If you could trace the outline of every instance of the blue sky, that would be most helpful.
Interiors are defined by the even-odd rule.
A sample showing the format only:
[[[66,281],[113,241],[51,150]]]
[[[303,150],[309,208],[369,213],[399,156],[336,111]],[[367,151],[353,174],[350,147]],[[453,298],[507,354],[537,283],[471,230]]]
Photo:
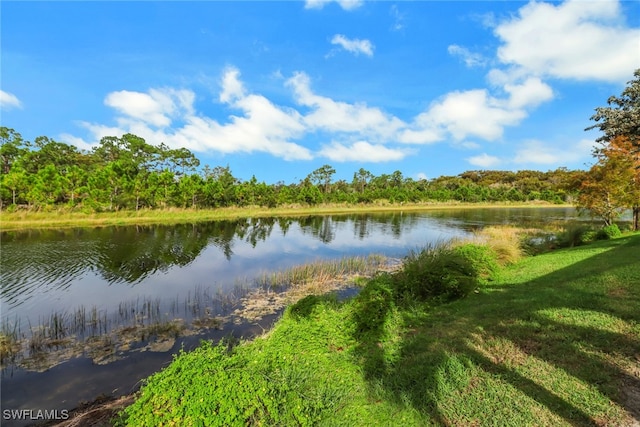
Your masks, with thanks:
[[[204,164],[229,166],[236,177],[246,180],[253,175],[268,182],[296,182],[326,163],[337,169],[335,179],[350,179],[361,166],[377,175],[400,170],[407,178],[431,178],[479,169],[519,170],[524,169],[548,170],[563,166],[584,169],[592,162],[591,152],[597,132],[584,132],[596,107],[604,106],[609,95],[619,95],[640,65],[640,3],[628,1],[502,2],[423,1],[401,2],[344,0],[264,2],[10,2],[1,2],[1,123],[31,140],[43,135],[88,149],[103,137],[131,132],[145,138],[148,143],[190,148]]]

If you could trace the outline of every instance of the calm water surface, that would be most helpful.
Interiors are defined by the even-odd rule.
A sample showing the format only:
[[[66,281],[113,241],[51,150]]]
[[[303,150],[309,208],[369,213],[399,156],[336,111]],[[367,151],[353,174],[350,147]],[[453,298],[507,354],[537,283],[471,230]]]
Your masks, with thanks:
[[[198,289],[221,295],[234,292],[239,284],[251,283],[260,274],[314,261],[361,255],[378,254],[399,258],[428,244],[465,236],[487,225],[509,224],[525,227],[556,221],[562,222],[578,220],[575,208],[514,208],[429,211],[425,212],[315,216],[295,218],[266,218],[166,226],[139,226],[1,232],[0,271],[1,295],[0,305],[2,322],[33,326],[54,313],[71,313],[79,307],[93,307],[101,313],[117,312],[122,302],[153,299],[162,302],[164,310],[172,301],[180,301]],[[181,338],[167,353],[139,352],[107,365],[95,365],[87,358],[77,357],[43,372],[31,372],[16,368],[2,370],[2,407],[12,409],[72,409],[82,400],[90,400],[100,394],[119,395],[131,392],[142,379],[166,365],[182,345],[187,349],[197,346],[198,337]],[[213,333],[207,339],[217,339],[230,333],[247,336],[259,332],[254,325],[245,324]],[[3,425],[23,425],[28,423],[4,421]],[[266,326],[278,316],[265,319]]]
[[[230,292],[239,283],[248,283],[262,273],[318,260],[375,253],[393,257],[402,257],[410,250],[432,243],[466,235],[475,229],[492,224],[510,224],[528,226],[555,220],[575,220],[576,214],[573,208],[530,208],[526,209],[483,209],[435,211],[412,213],[318,216],[299,218],[263,218],[168,226],[159,225],[3,232],[1,236],[0,271],[2,318],[32,324],[54,312],[72,311],[81,305],[107,311],[116,310],[121,302],[142,298],[172,300],[185,296],[196,287],[218,293]]]

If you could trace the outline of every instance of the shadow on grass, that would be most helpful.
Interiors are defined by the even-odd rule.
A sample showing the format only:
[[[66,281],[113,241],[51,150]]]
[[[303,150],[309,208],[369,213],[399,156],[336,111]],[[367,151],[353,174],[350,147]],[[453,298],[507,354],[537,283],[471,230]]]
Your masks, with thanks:
[[[640,393],[640,339],[635,328],[621,332],[608,330],[602,323],[608,321],[618,325],[640,324],[640,235],[604,242],[607,251],[590,256],[576,251],[588,251],[589,247],[572,250],[578,261],[549,273],[512,286],[507,284],[485,288],[486,292],[416,315],[405,313],[403,327],[407,332],[395,357],[390,361],[381,343],[384,339],[382,326],[361,337],[358,352],[372,391],[399,405],[408,405],[429,416],[436,424],[447,425],[459,422],[450,410],[443,411],[441,406],[445,395],[471,393],[474,385],[468,370],[478,369],[508,385],[542,405],[570,425],[611,425],[606,413],[594,416],[587,396],[567,397],[568,393],[555,389],[553,375],[568,375],[573,383],[584,383],[626,410],[632,416],[640,420],[640,403],[630,398],[625,389]],[[550,373],[532,373],[521,367],[528,362],[549,367]],[[478,420],[466,419],[463,423],[472,424]]]

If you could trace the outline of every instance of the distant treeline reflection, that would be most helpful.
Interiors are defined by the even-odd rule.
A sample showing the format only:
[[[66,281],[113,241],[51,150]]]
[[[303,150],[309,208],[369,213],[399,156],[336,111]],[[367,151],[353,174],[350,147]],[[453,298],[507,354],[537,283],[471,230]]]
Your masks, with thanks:
[[[123,282],[134,284],[157,272],[165,272],[171,267],[188,265],[208,246],[217,247],[228,261],[234,254],[234,245],[243,241],[254,247],[268,239],[276,227],[282,236],[286,236],[292,225],[297,225],[301,234],[312,236],[325,244],[334,241],[337,228],[343,224],[352,223],[353,235],[363,240],[374,227],[396,238],[400,238],[403,230],[413,222],[410,218],[397,213],[382,215],[311,216],[296,218],[252,218],[176,225],[121,226],[93,228],[11,231],[2,233],[3,250],[0,255],[2,266],[2,296],[8,303],[14,293],[27,283],[47,282],[54,287],[63,289],[81,274],[88,270],[94,271],[109,283]]]

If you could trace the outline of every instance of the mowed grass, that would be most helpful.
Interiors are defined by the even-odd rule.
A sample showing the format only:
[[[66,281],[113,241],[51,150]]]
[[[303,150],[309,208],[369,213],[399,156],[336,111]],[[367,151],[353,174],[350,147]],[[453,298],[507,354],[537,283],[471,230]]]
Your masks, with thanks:
[[[418,426],[439,425],[472,426],[628,426],[640,415],[640,233],[625,237],[525,258],[499,270],[497,276],[463,299],[449,303],[410,302],[394,305],[381,315],[379,328],[362,332],[356,327],[357,299],[340,302],[330,295],[308,298],[288,309],[270,332],[257,339],[234,346],[206,344],[194,352],[180,354],[169,367],[148,379],[135,403],[127,409],[117,423],[129,425],[326,425]]]

